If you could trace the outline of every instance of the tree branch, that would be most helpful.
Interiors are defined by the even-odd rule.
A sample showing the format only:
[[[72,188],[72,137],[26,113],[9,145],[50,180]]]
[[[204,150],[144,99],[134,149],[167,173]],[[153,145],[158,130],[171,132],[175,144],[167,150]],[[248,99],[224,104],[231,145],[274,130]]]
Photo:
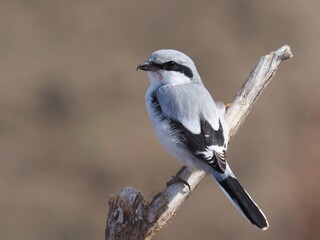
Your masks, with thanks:
[[[116,197],[109,198],[109,212],[106,227],[106,232],[105,239],[113,240],[134,239],[140,240],[143,239],[151,239],[152,236],[159,231],[174,214],[180,206],[192,193],[200,183],[207,173],[203,171],[190,172],[186,167],[182,167],[175,176],[188,182],[190,186],[191,190],[183,184],[173,184],[169,186],[163,191],[154,196],[151,201],[144,200],[142,193],[131,187],[126,187],[121,190]],[[226,112],[226,119],[229,129],[230,140],[234,136],[242,124],[262,92],[273,77],[279,64],[284,60],[289,59],[293,57],[289,46],[285,45],[276,51],[262,57],[257,64],[246,80],[238,93],[237,93],[233,102]]]

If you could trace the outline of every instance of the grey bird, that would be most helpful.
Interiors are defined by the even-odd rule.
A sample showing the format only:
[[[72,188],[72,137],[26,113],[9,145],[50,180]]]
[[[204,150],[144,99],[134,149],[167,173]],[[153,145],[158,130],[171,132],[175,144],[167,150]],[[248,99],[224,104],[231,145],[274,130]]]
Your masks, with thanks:
[[[228,145],[228,127],[225,120],[225,106],[223,103],[214,101],[210,94],[204,86],[199,74],[193,61],[185,54],[176,50],[165,49],[156,51],[152,53],[148,60],[138,65],[137,69],[147,71],[150,84],[145,97],[147,110],[157,137],[162,145],[173,157],[191,170],[202,169],[212,176],[229,199],[244,216],[253,224],[260,229],[265,230],[268,228],[268,223],[264,214],[240,184],[233,173],[226,160],[226,152]]]

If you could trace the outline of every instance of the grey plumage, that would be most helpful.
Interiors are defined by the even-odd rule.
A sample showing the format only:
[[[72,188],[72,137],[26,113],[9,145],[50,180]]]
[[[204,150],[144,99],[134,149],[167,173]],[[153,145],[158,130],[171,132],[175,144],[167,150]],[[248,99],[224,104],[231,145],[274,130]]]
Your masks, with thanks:
[[[178,88],[176,85],[166,85],[162,87],[155,90],[156,95],[159,101],[162,108],[163,113],[167,116],[175,120],[179,121],[194,134],[200,134],[200,124],[199,117],[201,116],[208,121],[216,131],[219,127],[219,121],[218,115],[224,113],[224,106],[220,104],[217,105],[213,100],[208,92],[201,83],[197,82],[192,82],[188,84],[180,84]]]
[[[199,74],[193,62],[187,55],[175,50],[160,50],[151,54],[150,58],[138,66],[137,68],[148,72],[148,76],[151,84],[146,94],[146,106],[155,132],[160,142],[167,151],[177,160],[191,169],[202,169],[209,173],[217,182],[223,191],[231,201],[247,218],[251,222],[259,228],[264,229],[268,228],[268,223],[263,213],[239,183],[233,173],[226,161],[226,152],[228,145],[228,128],[224,117],[225,107],[222,103],[214,101],[202,82]]]

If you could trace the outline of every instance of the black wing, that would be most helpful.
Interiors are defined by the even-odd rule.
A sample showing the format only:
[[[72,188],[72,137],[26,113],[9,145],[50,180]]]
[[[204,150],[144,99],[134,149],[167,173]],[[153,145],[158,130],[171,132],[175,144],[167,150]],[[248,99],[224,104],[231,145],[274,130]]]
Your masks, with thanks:
[[[184,127],[182,123],[171,119],[165,116],[162,111],[160,104],[155,94],[152,94],[152,102],[161,120],[167,120],[173,132],[178,135],[180,142],[195,156],[220,172],[225,172],[226,168],[225,147],[225,140],[223,134],[223,130],[220,120],[219,123],[219,130],[214,130],[210,124],[204,118],[200,119],[201,128],[201,132],[198,134],[194,134]],[[219,151],[216,150],[219,149]]]

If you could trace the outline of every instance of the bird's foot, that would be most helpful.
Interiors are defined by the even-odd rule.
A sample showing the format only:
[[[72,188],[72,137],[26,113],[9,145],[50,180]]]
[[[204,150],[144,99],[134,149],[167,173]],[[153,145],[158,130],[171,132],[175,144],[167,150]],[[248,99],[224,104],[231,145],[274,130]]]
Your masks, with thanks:
[[[191,188],[188,182],[187,181],[182,179],[182,178],[176,176],[172,176],[172,179],[168,182],[167,183],[167,187],[173,184],[180,183],[184,184],[185,185],[189,188],[189,192],[191,189]]]
[[[232,104],[232,103],[229,103],[225,104],[226,111]]]

